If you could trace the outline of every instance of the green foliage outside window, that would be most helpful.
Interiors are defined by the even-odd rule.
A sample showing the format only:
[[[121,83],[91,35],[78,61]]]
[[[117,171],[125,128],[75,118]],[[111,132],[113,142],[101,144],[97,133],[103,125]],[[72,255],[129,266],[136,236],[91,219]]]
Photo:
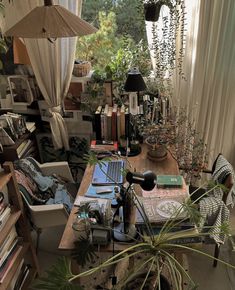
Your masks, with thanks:
[[[114,13],[110,11],[106,16],[106,12],[99,12],[99,30],[94,34],[93,34],[79,38],[77,43],[76,58],[83,60],[87,60],[91,62],[93,67],[99,69],[103,68],[110,62],[111,58],[117,51],[120,46],[122,41],[116,35],[117,28],[116,21],[116,17]]]

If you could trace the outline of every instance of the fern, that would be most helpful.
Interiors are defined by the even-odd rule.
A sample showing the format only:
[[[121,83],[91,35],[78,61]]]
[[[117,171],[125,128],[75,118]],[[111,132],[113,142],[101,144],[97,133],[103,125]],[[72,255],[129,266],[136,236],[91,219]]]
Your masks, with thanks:
[[[77,263],[83,267],[87,262],[92,262],[95,258],[99,258],[98,257],[95,252],[96,250],[94,246],[87,239],[83,238],[82,238],[75,242],[74,243],[75,248],[72,251],[71,257],[75,259]]]
[[[78,285],[76,285],[68,281],[74,276],[71,271],[71,261],[65,257],[63,257],[58,259],[57,263],[50,268],[50,269],[46,271],[47,276],[38,278],[35,282],[35,283],[32,287],[33,289],[48,290],[84,290]]]

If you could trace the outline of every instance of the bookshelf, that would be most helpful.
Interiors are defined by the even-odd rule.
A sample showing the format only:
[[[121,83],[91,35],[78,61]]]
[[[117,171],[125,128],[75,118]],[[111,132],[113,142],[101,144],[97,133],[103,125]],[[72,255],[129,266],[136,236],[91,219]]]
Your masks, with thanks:
[[[2,164],[6,161],[13,161],[30,156],[37,158],[38,154],[38,152],[35,137],[34,139],[33,133],[29,132],[31,133],[25,133],[22,137],[15,141],[15,144],[8,146],[4,146],[3,148],[3,152],[0,153],[0,163]]]
[[[22,198],[18,188],[18,185],[15,178],[13,164],[10,162],[5,162],[3,165],[3,172],[0,173],[0,192],[6,185],[8,189],[8,193],[9,203],[11,207],[11,212],[6,222],[3,226],[0,231],[0,249],[4,242],[7,238],[13,227],[16,227],[18,236],[18,240],[17,245],[4,267],[2,271],[6,271],[0,283],[0,290],[8,289],[19,268],[22,263],[23,259],[28,264],[30,264],[30,270],[29,274],[24,282],[22,289],[26,289],[30,283],[39,272],[39,266],[34,246],[31,239],[30,231],[28,223],[25,215]]]

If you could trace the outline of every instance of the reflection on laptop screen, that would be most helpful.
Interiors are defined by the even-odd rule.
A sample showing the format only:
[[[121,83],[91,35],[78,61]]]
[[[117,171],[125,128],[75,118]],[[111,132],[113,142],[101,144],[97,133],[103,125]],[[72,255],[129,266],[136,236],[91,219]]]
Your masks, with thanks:
[[[102,165],[102,170],[99,165],[100,164],[96,164],[93,174],[92,183],[94,185],[102,185],[118,183],[119,184],[123,183],[123,177],[122,170],[124,167],[124,161],[122,160],[113,160],[111,161],[105,161]]]

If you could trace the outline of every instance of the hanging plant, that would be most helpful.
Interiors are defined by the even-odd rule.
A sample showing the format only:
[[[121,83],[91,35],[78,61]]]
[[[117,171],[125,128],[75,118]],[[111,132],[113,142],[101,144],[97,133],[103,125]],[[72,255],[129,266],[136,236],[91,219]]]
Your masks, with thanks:
[[[159,18],[160,12],[162,5],[165,5],[169,7],[170,9],[173,8],[171,3],[170,0],[148,0],[144,2],[144,10],[145,20],[147,21],[151,21],[153,22],[158,21]]]
[[[150,11],[148,16],[155,11],[155,20],[152,20],[152,47],[150,48],[152,55],[154,58],[154,73],[155,79],[158,84],[160,93],[170,96],[172,95],[172,76],[175,71],[185,80],[185,76],[182,68],[185,46],[185,36],[186,28],[185,5],[184,0],[148,0],[142,2],[146,13],[146,7],[153,10]],[[159,18],[160,11],[163,6],[170,8],[167,14],[162,16],[160,24],[160,16]]]

